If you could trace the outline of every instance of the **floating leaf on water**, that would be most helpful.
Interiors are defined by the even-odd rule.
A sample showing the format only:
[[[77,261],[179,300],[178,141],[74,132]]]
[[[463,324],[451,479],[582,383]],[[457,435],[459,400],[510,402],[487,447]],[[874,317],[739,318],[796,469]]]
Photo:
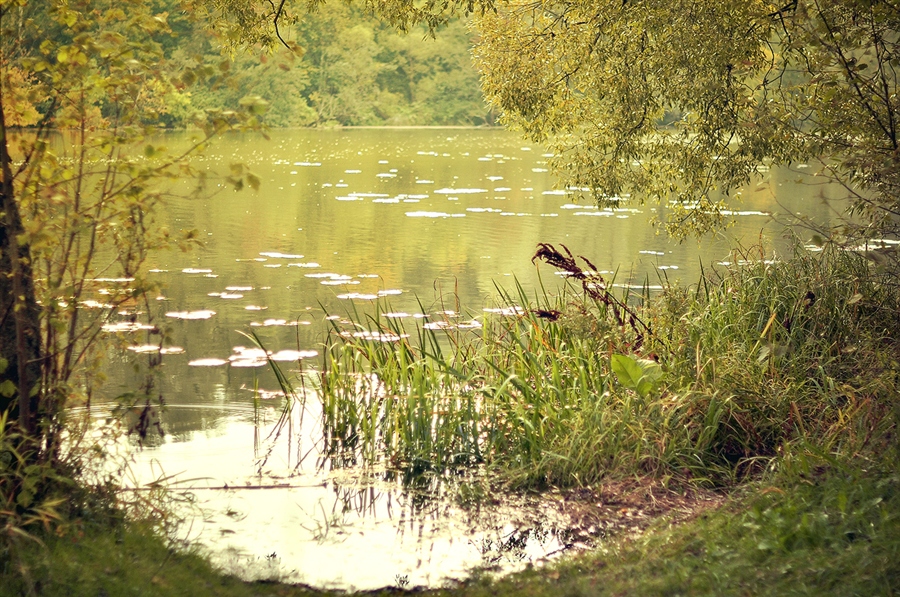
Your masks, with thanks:
[[[268,364],[268,361],[265,359],[251,359],[238,358],[229,361],[230,366],[240,368],[249,368],[262,367]]]
[[[283,319],[267,319],[261,323],[257,322],[251,322],[251,327],[261,327],[284,326],[294,326],[300,324],[307,324],[307,322],[290,321]]]
[[[260,252],[259,255],[266,257],[272,258],[291,259],[300,259],[304,258],[304,255],[294,254],[286,254],[278,252]]]
[[[138,345],[128,346],[127,350],[135,352],[140,354],[147,353],[155,353],[160,351],[159,345],[147,344],[143,345]]]
[[[126,321],[124,322],[108,323],[103,325],[101,329],[106,332],[110,333],[131,332],[147,330],[156,330],[155,326],[149,324],[145,324],[134,322]]]
[[[434,193],[439,194],[471,194],[486,193],[489,191],[486,189],[474,188],[467,188],[455,189],[447,188],[443,188],[434,191]]]
[[[233,360],[241,358],[253,359],[262,358],[266,358],[267,352],[260,348],[252,347],[236,346],[232,349],[234,354],[228,360]]]
[[[349,293],[337,295],[337,299],[348,300],[375,300],[380,297],[376,294]]]
[[[769,216],[772,214],[770,212],[756,211],[749,210],[743,211],[721,210],[719,213],[724,216]]]
[[[305,277],[310,278],[318,278],[341,279],[350,279],[350,276],[343,275],[329,272],[323,272],[321,273],[317,273],[305,274]]]
[[[655,285],[633,284],[620,284],[612,284],[612,287],[626,289],[642,290],[644,289],[656,291],[660,291],[665,288],[661,285]]]
[[[493,308],[484,308],[483,311],[487,313],[497,314],[507,316],[511,316],[522,315],[526,312],[522,307],[518,306],[511,306],[513,307]]]
[[[459,323],[456,327],[459,329],[479,329],[483,326],[479,321],[475,320],[469,320],[471,321]]]
[[[212,318],[211,317],[217,313],[211,310],[200,310],[196,311],[167,312],[166,316],[172,318],[190,320],[199,320]]]
[[[717,265],[724,266],[730,266],[735,265],[744,266],[751,265],[757,263],[761,263],[765,265],[770,265],[776,263],[776,260],[749,260],[741,259],[736,262],[725,261],[717,262]]]
[[[350,337],[380,342],[396,342],[402,339],[409,338],[409,334],[398,334],[383,332],[361,331],[356,332],[342,332],[341,335],[345,337]]]
[[[482,327],[482,324],[476,320],[470,320],[472,321],[456,324],[446,321],[428,322],[423,325],[424,329],[432,330],[473,329],[478,329]]]
[[[114,308],[114,305],[106,303],[101,303],[97,301],[93,300],[86,300],[81,303],[82,308],[94,309],[101,308],[106,309],[110,309]]]
[[[319,353],[314,350],[281,350],[270,355],[269,358],[274,361],[282,362],[295,361],[303,359],[317,357]]]
[[[416,211],[412,212],[406,212],[405,215],[409,217],[439,218],[465,217],[465,214],[450,214],[442,212],[420,211]]]
[[[215,358],[203,358],[189,361],[188,365],[198,367],[212,367],[224,365],[229,362],[226,360]]]

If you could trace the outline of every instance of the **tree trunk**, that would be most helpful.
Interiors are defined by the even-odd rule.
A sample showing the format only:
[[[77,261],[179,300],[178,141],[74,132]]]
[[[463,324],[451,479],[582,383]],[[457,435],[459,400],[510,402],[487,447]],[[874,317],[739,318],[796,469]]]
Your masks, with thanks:
[[[7,367],[0,375],[0,412],[11,410],[8,425],[17,420],[20,430],[32,438],[38,438],[40,417],[39,406],[41,373],[40,320],[40,308],[36,301],[29,246],[24,240],[24,228],[15,194],[13,170],[3,106],[2,90],[0,90],[0,356],[7,361]],[[15,388],[15,393],[2,389],[8,379]]]

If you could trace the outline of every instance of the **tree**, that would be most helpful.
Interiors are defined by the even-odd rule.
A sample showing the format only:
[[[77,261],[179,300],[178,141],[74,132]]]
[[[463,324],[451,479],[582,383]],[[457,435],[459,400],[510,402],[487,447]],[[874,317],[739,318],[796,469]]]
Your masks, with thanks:
[[[886,0],[798,0],[776,3],[764,0],[739,0],[711,3],[688,0],[574,0],[531,2],[514,0],[477,19],[482,38],[475,51],[487,97],[502,113],[505,122],[554,149],[553,163],[566,186],[588,190],[600,203],[615,204],[630,196],[671,204],[672,213],[666,225],[677,232],[703,231],[720,223],[725,197],[751,180],[761,166],[821,158],[827,172],[846,185],[852,196],[851,211],[862,219],[854,234],[877,237],[900,232],[900,169],[897,133],[900,7]]]
[[[27,509],[36,490],[20,476],[6,494],[9,454],[14,450],[20,463],[53,463],[60,453],[66,409],[89,397],[96,366],[104,351],[104,330],[127,310],[126,328],[148,335],[147,340],[161,345],[160,330],[139,318],[152,286],[142,266],[150,251],[190,242],[193,234],[169,232],[155,223],[156,209],[174,182],[195,174],[186,159],[222,131],[238,124],[253,126],[261,103],[250,97],[242,101],[252,114],[247,119],[225,109],[194,114],[195,138],[185,146],[171,149],[155,134],[174,95],[205,72],[201,69],[170,72],[159,41],[169,36],[166,14],[155,9],[152,2],[131,2],[127,13],[114,2],[103,0],[63,0],[40,3],[0,0],[0,237],[0,416],[7,415],[0,426],[1,494],[17,496],[17,505]],[[144,409],[151,409],[153,383],[149,380],[143,389]],[[254,177],[237,168],[233,183],[257,183]],[[12,431],[20,440],[7,443]]]

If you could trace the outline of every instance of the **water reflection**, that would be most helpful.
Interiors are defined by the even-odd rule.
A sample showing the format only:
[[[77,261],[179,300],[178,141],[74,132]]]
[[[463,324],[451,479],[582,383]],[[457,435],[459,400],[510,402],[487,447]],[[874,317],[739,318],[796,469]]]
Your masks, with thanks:
[[[200,160],[220,170],[239,160],[263,180],[260,192],[234,192],[224,183],[206,199],[173,199],[163,222],[171,229],[198,229],[206,244],[193,252],[160,254],[150,272],[165,288],[153,314],[167,341],[160,387],[169,407],[161,416],[168,435],[136,456],[139,479],[148,481],[160,470],[191,482],[207,514],[193,528],[220,563],[256,562],[265,573],[321,586],[371,588],[399,583],[432,584],[463,575],[471,566],[494,566],[543,557],[575,541],[564,533],[569,521],[548,503],[492,504],[463,509],[452,500],[426,499],[421,492],[403,493],[398,482],[364,471],[329,471],[318,468],[315,399],[306,400],[303,423],[290,418],[288,431],[270,437],[284,398],[266,363],[266,353],[250,346],[240,333],[254,330],[271,354],[293,371],[316,366],[328,315],[339,321],[351,311],[371,309],[378,300],[390,318],[420,320],[428,329],[477,329],[499,286],[510,287],[514,277],[528,290],[561,282],[550,270],[537,271],[530,261],[538,242],[565,244],[574,254],[587,256],[622,288],[658,288],[667,280],[696,281],[701,266],[727,261],[734,239],[767,244],[769,256],[787,247],[770,214],[795,212],[827,224],[839,193],[804,172],[773,170],[742,192],[743,204],[733,206],[730,234],[675,244],[648,224],[660,211],[623,197],[616,209],[599,209],[577,193],[555,188],[541,148],[525,146],[515,135],[495,130],[381,130],[273,131],[271,141],[243,134],[230,136]],[[160,352],[155,326],[144,326],[125,313],[104,328],[127,339],[131,349],[111,354],[109,397],[134,388],[130,365]],[[397,340],[378,332],[355,330],[386,342]]]

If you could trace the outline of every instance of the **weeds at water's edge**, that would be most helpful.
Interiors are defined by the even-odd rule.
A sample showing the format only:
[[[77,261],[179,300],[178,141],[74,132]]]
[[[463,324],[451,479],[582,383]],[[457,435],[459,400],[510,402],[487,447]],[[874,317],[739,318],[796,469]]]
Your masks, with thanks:
[[[896,425],[897,342],[892,333],[900,317],[900,292],[882,282],[861,257],[837,249],[814,255],[800,251],[791,260],[771,263],[746,253],[736,255],[735,264],[709,273],[692,290],[670,285],[659,297],[617,298],[599,275],[578,266],[572,254],[541,244],[535,257],[563,268],[573,282],[556,295],[540,294],[532,301],[518,284],[514,293],[500,291],[500,307],[476,324],[419,325],[409,330],[377,308],[374,314],[351,313],[350,327],[332,319],[321,374],[326,451],[339,462],[388,464],[409,478],[481,465],[513,487],[584,486],[612,477],[647,474],[711,486],[729,485],[762,473],[771,459],[799,447],[850,457],[882,449]]]

